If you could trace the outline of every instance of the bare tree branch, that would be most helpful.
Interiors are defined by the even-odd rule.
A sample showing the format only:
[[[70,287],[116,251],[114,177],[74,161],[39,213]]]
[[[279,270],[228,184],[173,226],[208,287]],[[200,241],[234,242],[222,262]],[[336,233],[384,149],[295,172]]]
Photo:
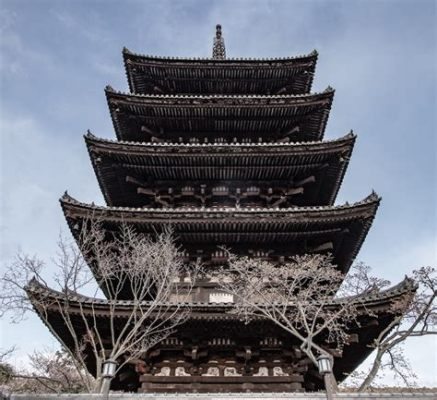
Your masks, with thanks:
[[[190,295],[199,266],[185,266],[181,254],[175,245],[170,229],[153,238],[136,233],[131,226],[123,223],[119,232],[108,240],[107,234],[95,219],[91,219],[83,225],[77,246],[61,238],[58,244],[58,252],[55,262],[56,272],[53,277],[58,293],[49,289],[43,277],[44,264],[34,257],[19,255],[1,279],[3,293],[0,297],[0,310],[14,311],[12,318],[19,321],[30,310],[35,310],[72,357],[88,391],[102,391],[101,367],[105,361],[111,360],[117,363],[118,372],[133,360],[140,359],[146,351],[170,335],[189,316],[189,308],[180,301],[173,301]],[[70,338],[68,347],[51,322],[53,313],[61,316],[64,326],[64,334]],[[108,311],[104,325],[98,320],[98,313],[103,301],[96,298],[101,288],[107,296],[106,306]],[[85,372],[91,354],[96,363],[96,380],[90,380]],[[122,325],[117,314],[120,301],[124,300],[129,297],[129,312],[124,311]],[[192,274],[193,279],[189,282],[180,283],[178,278]],[[83,301],[77,290],[85,291],[92,294]],[[78,323],[84,328],[85,336],[78,335]],[[36,277],[37,283],[27,286],[32,277]],[[76,314],[74,318],[71,313],[73,307]],[[89,270],[88,264],[92,267],[94,274]]]
[[[409,299],[407,304],[394,304],[391,311],[396,314],[407,305],[407,312],[403,315],[398,315],[392,322],[375,340],[373,344],[375,351],[375,357],[370,369],[365,378],[359,386],[359,391],[365,391],[371,386],[380,371],[388,368],[398,376],[405,385],[410,386],[414,385],[415,377],[403,352],[398,347],[411,337],[418,337],[437,334],[437,276],[436,269],[428,266],[413,271],[413,278],[418,288],[412,299]],[[389,359],[385,363],[384,359]]]
[[[260,317],[267,318],[288,332],[300,341],[300,348],[316,366],[318,355],[325,354],[331,357],[333,352],[340,351],[348,340],[347,327],[355,322],[358,314],[357,308],[361,306],[360,298],[337,299],[333,300],[334,295],[345,277],[332,265],[330,256],[314,255],[297,256],[291,262],[279,265],[257,259],[238,258],[228,253],[228,267],[220,272],[220,285],[225,292],[233,295],[235,300],[235,307],[233,311],[238,314],[247,321],[253,318]],[[330,343],[330,350],[321,345],[322,341]]]
[[[11,392],[19,393],[19,392],[42,393],[52,392],[55,393],[74,393],[86,390],[81,374],[79,374],[73,361],[67,353],[62,351],[35,351],[29,358],[28,369],[19,369],[9,366],[7,377],[2,374],[1,384]],[[6,370],[3,367],[2,371]]]

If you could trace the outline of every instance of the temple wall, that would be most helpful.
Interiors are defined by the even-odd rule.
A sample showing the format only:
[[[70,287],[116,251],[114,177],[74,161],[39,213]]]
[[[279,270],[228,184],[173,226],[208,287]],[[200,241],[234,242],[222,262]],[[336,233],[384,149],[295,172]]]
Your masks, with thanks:
[[[276,394],[222,394],[164,394],[160,395],[148,394],[113,394],[109,395],[109,400],[138,400],[142,399],[147,400],[209,400],[255,400],[259,399],[268,400],[279,400],[283,399],[302,400],[317,400],[326,399],[326,395],[321,391],[316,393],[295,394],[291,393],[284,394],[280,393]],[[375,400],[379,399],[402,400],[408,400],[412,399],[423,400],[437,400],[437,390],[432,392],[396,393],[342,393],[335,396],[336,399],[347,400]],[[33,400],[54,399],[77,400],[95,400],[106,399],[105,396],[94,394],[57,394],[45,395],[23,394],[18,394],[9,396],[9,400]]]

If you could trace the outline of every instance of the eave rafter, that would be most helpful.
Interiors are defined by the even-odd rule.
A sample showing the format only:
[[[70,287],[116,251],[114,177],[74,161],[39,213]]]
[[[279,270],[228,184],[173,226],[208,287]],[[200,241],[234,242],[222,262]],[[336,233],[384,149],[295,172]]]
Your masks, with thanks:
[[[211,135],[217,139],[223,136],[221,140],[230,141],[239,138],[246,140],[264,140],[312,141],[322,139],[335,91],[329,87],[322,93],[298,95],[258,96],[226,96],[222,95],[200,96],[140,95],[124,94],[107,87],[106,92],[108,104],[118,140],[146,141],[156,137],[166,140],[187,142],[189,137],[195,137],[199,140],[207,140]]]

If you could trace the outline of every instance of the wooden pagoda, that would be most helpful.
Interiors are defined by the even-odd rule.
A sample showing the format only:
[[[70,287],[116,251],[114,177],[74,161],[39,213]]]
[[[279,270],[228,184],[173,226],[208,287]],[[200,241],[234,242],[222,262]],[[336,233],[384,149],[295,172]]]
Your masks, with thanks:
[[[138,231],[153,235],[171,224],[183,249],[186,261],[201,260],[207,269],[226,263],[223,244],[237,254],[282,263],[297,254],[330,252],[339,270],[347,273],[365,239],[381,200],[374,192],[358,203],[335,206],[334,202],[350,159],[355,140],[353,132],[336,140],[322,141],[334,94],[331,87],[320,93],[310,93],[318,54],[276,59],[227,59],[220,25],[214,40],[213,57],[205,59],[155,57],[135,54],[124,48],[123,55],[130,93],[118,92],[108,86],[105,92],[117,140],[100,139],[88,132],[85,141],[95,173],[107,205],[103,207],[82,203],[65,194],[61,199],[61,205],[72,233],[77,237],[85,220],[91,215],[98,216],[106,230],[116,230],[122,221],[135,225]],[[175,334],[158,345],[113,381],[113,388],[125,390],[176,392],[288,391],[315,390],[323,387],[323,380],[309,360],[299,350],[299,345],[294,338],[270,322],[260,319],[246,325],[228,312],[232,307],[232,299],[220,292],[215,282],[206,278],[197,282],[191,297],[192,316]],[[406,280],[383,293],[367,295],[360,317],[360,327],[351,332],[351,341],[341,355],[336,355],[334,374],[340,382],[361,363],[371,351],[369,344],[392,321],[391,305],[409,295],[413,289],[410,281]],[[71,339],[65,330],[58,309],[54,306],[47,312],[50,325],[67,346],[71,346]],[[34,299],[40,292],[58,299],[63,295],[33,282],[29,287],[29,296]],[[130,291],[126,286],[118,308],[122,324],[125,309],[130,307]],[[107,317],[107,304],[103,299],[93,311],[103,326]],[[69,305],[70,309],[90,307],[90,299],[79,295]],[[76,324],[78,336],[85,334],[79,317]],[[96,370],[91,354],[88,359],[90,371]]]

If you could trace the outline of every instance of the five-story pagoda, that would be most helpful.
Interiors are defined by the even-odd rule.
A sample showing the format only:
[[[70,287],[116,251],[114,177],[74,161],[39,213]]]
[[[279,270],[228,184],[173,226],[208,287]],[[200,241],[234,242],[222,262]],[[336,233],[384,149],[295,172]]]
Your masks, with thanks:
[[[106,90],[107,101],[117,137],[116,141],[100,139],[88,132],[84,139],[107,206],[103,207],[81,203],[64,194],[60,202],[72,233],[77,237],[83,223],[90,215],[98,216],[106,230],[115,230],[123,221],[132,224],[138,231],[153,235],[171,225],[188,261],[198,260],[212,270],[226,262],[223,245],[235,253],[280,263],[297,254],[330,252],[339,270],[346,273],[354,260],[373,221],[380,199],[373,193],[357,204],[333,206],[356,140],[352,132],[337,140],[322,141],[334,94],[331,87],[320,93],[310,93],[318,54],[314,51],[309,55],[279,59],[227,59],[221,29],[218,24],[213,50],[213,57],[208,59],[168,58],[137,55],[124,48],[123,55],[130,93],[118,92],[108,86]],[[323,387],[323,381],[316,369],[299,350],[299,343],[284,331],[268,321],[259,320],[246,324],[229,312],[234,300],[219,290],[214,280],[207,278],[197,281],[191,297],[192,316],[177,332],[150,351],[129,370],[114,380],[115,387],[127,389],[133,378],[139,391],[185,392],[190,391],[280,391],[313,390]],[[340,382],[371,352],[369,345],[393,318],[389,308],[392,303],[408,295],[412,287],[406,282],[366,300],[366,309],[373,311],[353,333],[351,342],[335,360],[334,374]],[[68,334],[61,324],[52,323],[57,335],[68,345]],[[87,298],[78,296],[70,308],[87,306]],[[123,308],[129,304],[120,300],[120,323],[123,323]],[[105,319],[105,305],[103,300],[99,317]],[[128,301],[130,294],[128,286],[121,295]],[[58,311],[53,307],[51,319],[56,320]]]

